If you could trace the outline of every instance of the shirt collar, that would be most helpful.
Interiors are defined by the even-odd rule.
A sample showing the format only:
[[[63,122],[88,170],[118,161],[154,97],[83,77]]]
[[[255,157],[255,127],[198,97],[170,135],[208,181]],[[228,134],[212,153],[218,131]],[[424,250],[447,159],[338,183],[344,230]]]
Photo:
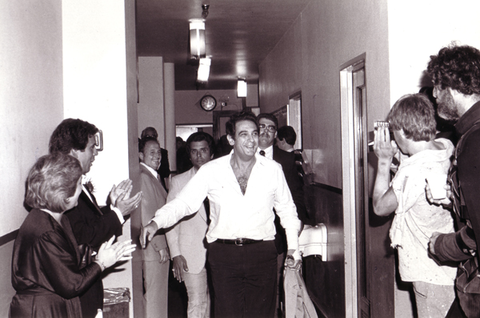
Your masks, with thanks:
[[[270,146],[265,149],[263,149],[257,148],[257,153],[259,153],[262,149],[265,153],[265,157],[271,159],[273,159],[273,145]]]
[[[480,102],[477,102],[469,109],[462,115],[455,125],[456,134],[459,136],[463,135],[470,128],[478,121],[480,120]]]
[[[140,164],[144,166],[151,174],[152,172],[152,175],[156,178],[158,178],[158,173],[153,169],[147,165],[142,162]]]

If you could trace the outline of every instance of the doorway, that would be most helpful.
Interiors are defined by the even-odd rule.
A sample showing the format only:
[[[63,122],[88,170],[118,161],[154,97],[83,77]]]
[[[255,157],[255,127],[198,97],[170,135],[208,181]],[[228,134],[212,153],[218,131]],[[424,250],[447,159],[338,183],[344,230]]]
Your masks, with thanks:
[[[367,85],[365,53],[342,66],[340,70],[341,101],[342,163],[344,222],[345,244],[345,283],[346,317],[394,317],[394,285],[395,279],[394,258],[385,242],[388,238],[388,232],[389,224],[374,215],[372,207],[370,190],[374,182],[372,170],[376,165],[371,162],[376,158],[373,152],[369,152],[368,146],[367,111]]]
[[[287,106],[287,125],[293,127],[297,135],[296,141],[294,147],[296,149],[303,149],[303,144],[302,135],[303,137],[302,128],[302,120],[301,103],[302,105],[301,96],[301,92],[296,92],[298,93],[292,94],[289,98],[289,103]]]

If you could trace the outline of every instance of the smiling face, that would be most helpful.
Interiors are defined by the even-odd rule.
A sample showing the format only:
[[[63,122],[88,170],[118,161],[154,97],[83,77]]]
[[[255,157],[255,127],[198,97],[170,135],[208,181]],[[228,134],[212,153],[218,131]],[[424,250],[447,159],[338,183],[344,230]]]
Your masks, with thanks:
[[[201,141],[194,141],[190,143],[190,159],[193,165],[196,169],[198,169],[204,164],[210,161],[211,157],[210,149],[208,144],[207,141],[203,140]]]
[[[156,171],[159,167],[161,162],[161,157],[162,159],[161,153],[160,146],[157,141],[151,140],[146,143],[142,153],[141,151],[139,154],[139,157],[141,161],[142,162],[151,168]]]
[[[89,136],[87,145],[85,149],[83,150],[76,150],[72,149],[70,152],[70,155],[78,159],[82,167],[83,173],[84,174],[88,173],[95,159],[95,157],[98,153],[96,147],[95,136]]]
[[[277,135],[275,123],[273,121],[266,118],[261,118],[259,121],[259,125],[260,129],[259,134],[259,138],[258,142],[261,149],[265,149],[273,145],[275,139]]]
[[[249,120],[242,120],[235,123],[235,135],[233,139],[231,135],[227,135],[230,145],[232,145],[234,149],[234,153],[242,159],[244,160],[248,160],[254,157],[258,146],[259,138],[258,131],[257,127],[255,123]]]

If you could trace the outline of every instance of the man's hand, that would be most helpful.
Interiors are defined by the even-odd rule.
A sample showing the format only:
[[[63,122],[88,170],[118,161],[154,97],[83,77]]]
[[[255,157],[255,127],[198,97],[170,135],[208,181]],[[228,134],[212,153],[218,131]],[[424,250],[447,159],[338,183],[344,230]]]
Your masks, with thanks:
[[[116,202],[116,206],[121,212],[123,216],[125,216],[129,214],[135,209],[139,206],[142,199],[142,192],[138,192],[134,197],[130,198],[124,198],[128,195],[126,193],[119,196]]]
[[[437,239],[442,233],[436,232],[434,232],[430,238],[429,241],[428,245],[429,251],[432,255],[436,255],[434,249],[435,243]]]
[[[116,205],[116,201],[118,200],[119,196],[123,194],[124,195],[124,199],[128,199],[132,190],[133,186],[132,187],[132,182],[130,179],[126,179],[119,183],[118,186],[113,185],[109,195],[110,199],[110,201],[115,207]]]
[[[374,152],[376,156],[380,159],[388,160],[392,162],[395,155],[398,151],[398,147],[395,141],[390,139],[390,133],[388,127],[380,126],[374,132]]]
[[[143,249],[145,249],[147,242],[151,241],[156,232],[157,232],[158,228],[156,223],[152,221],[147,225],[144,227],[142,227],[139,240],[140,240],[140,243]]]
[[[285,267],[286,267],[298,270],[300,268],[301,264],[301,259],[298,254],[297,256],[297,260],[294,256],[296,250],[290,249],[287,251],[287,255],[285,261]]]
[[[435,204],[433,205],[441,206],[440,205],[447,209],[452,207],[452,193],[450,185],[448,184],[445,185],[446,194],[446,198],[440,199],[434,199],[431,190],[430,186],[427,180],[424,181],[426,181],[425,192],[427,200],[430,204]]]
[[[164,248],[166,249],[162,249],[159,251],[160,257],[160,261],[158,262],[162,263],[166,263],[170,258],[170,257],[169,253],[168,248]]]
[[[174,277],[180,282],[184,281],[183,280],[183,276],[182,278],[183,271],[188,272],[189,270],[188,268],[186,259],[181,255],[180,255],[173,258],[173,269],[172,269]]]

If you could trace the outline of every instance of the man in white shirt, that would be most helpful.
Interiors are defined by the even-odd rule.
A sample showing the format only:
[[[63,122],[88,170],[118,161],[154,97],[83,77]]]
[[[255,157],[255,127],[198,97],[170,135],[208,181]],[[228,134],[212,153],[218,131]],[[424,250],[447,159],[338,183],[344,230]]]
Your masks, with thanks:
[[[187,292],[188,299],[187,314],[188,318],[206,318],[210,317],[210,298],[208,287],[206,264],[206,251],[205,236],[208,226],[208,204],[200,205],[200,209],[191,217],[183,219],[167,232],[166,235],[171,257],[173,261],[173,275],[180,282],[184,282]],[[199,168],[211,160],[213,156],[214,141],[212,136],[204,132],[196,132],[189,136],[186,142],[186,150],[193,165],[192,168],[185,172],[172,178],[170,182],[170,190],[166,201],[169,202],[176,198],[179,193],[197,172]]]
[[[275,231],[273,207],[275,209],[285,230],[288,244],[288,259],[299,260],[298,245],[298,236],[300,225],[292,198],[280,165],[257,154],[258,138],[258,127],[255,116],[251,113],[243,112],[232,116],[226,126],[228,142],[234,147],[230,154],[209,162],[202,166],[177,197],[158,211],[150,223],[142,229],[140,240],[143,248],[159,228],[164,228],[173,225],[181,219],[198,211],[207,195],[210,203],[210,223],[206,237],[208,244],[208,262],[210,267],[214,297],[214,316],[219,317],[273,317],[275,313],[277,262],[277,254],[274,242]]]

